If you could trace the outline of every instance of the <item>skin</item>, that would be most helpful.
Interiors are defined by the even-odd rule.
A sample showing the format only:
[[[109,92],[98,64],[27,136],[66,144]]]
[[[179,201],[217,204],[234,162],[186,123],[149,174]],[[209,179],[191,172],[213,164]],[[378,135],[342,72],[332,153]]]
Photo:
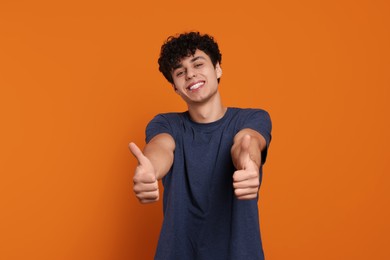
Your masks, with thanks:
[[[222,70],[218,62],[215,67],[206,53],[198,49],[193,55],[182,59],[178,67],[172,71],[173,85],[173,89],[186,103],[192,120],[199,123],[208,123],[216,121],[224,116],[227,108],[223,106],[218,88],[218,80],[222,74]],[[166,175],[171,167],[174,159],[175,141],[169,134],[164,133],[155,136],[145,147],[143,153],[135,143],[129,143],[129,149],[138,161],[133,179],[134,185],[133,189],[137,197],[141,203],[151,203],[159,200],[159,196],[158,181]],[[243,129],[235,135],[233,145],[231,149],[232,160],[236,170],[233,175],[233,179],[232,183],[236,197],[243,200],[253,199],[257,198],[259,187],[259,170],[261,162],[261,152],[265,147],[266,143],[264,138],[256,131],[249,129]],[[196,88],[190,90],[191,86]]]

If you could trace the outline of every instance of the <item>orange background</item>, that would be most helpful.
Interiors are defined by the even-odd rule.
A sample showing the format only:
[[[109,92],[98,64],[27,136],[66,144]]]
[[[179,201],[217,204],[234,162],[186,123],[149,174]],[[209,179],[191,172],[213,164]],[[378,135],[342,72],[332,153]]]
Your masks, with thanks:
[[[127,149],[129,140],[144,146],[144,130],[148,121],[157,113],[186,110],[184,104],[158,71],[157,62],[160,46],[168,35],[195,29],[214,35],[221,48],[223,75],[220,88],[226,106],[260,107],[270,111],[274,123],[273,136],[259,202],[264,249],[268,260],[390,259],[389,163],[390,9],[389,1],[245,1],[237,2],[203,0],[190,2],[176,1],[34,1],[0,0],[0,140],[1,144],[0,165],[0,259],[149,259],[153,257],[162,220],[162,204],[140,205],[132,193],[132,175],[136,162]]]

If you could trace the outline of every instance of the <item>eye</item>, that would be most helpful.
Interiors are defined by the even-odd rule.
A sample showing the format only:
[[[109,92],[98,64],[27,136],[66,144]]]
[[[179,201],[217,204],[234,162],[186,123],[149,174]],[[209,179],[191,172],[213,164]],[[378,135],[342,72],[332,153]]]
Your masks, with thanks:
[[[176,73],[176,77],[179,77],[183,75],[184,73],[184,71],[179,71]]]
[[[196,68],[198,68],[202,66],[204,64],[202,63],[197,63],[193,66]]]

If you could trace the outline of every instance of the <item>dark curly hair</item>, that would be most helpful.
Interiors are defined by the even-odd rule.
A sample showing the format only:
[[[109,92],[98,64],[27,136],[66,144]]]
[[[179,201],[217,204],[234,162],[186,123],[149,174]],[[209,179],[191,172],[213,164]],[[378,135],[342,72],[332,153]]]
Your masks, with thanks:
[[[170,83],[173,84],[172,74],[171,74],[175,67],[177,67],[180,61],[184,58],[193,55],[196,51],[198,49],[206,53],[210,58],[215,68],[217,63],[221,63],[222,56],[219,49],[218,44],[214,40],[212,36],[205,34],[201,34],[198,32],[190,32],[181,34],[175,37],[173,36],[168,37],[164,44],[162,45],[159,60],[158,58],[159,70]]]

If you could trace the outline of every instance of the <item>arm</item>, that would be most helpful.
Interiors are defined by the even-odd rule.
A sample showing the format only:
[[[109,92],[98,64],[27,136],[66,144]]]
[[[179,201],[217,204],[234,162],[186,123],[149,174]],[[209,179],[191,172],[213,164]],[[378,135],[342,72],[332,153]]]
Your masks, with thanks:
[[[266,146],[266,142],[263,136],[256,131],[246,128],[236,134],[233,145],[231,149],[232,160],[236,170],[233,175],[233,185],[237,199],[252,199],[256,198],[260,184],[259,175],[259,171],[261,164],[261,152]]]
[[[173,163],[174,156],[175,142],[173,138],[169,134],[163,133],[155,136],[145,147],[143,153],[134,143],[130,143],[129,146],[131,152],[137,159],[139,163],[137,167],[133,178],[134,186],[134,192],[141,203],[149,203],[157,201],[159,200],[158,180],[162,178],[167,174]]]

